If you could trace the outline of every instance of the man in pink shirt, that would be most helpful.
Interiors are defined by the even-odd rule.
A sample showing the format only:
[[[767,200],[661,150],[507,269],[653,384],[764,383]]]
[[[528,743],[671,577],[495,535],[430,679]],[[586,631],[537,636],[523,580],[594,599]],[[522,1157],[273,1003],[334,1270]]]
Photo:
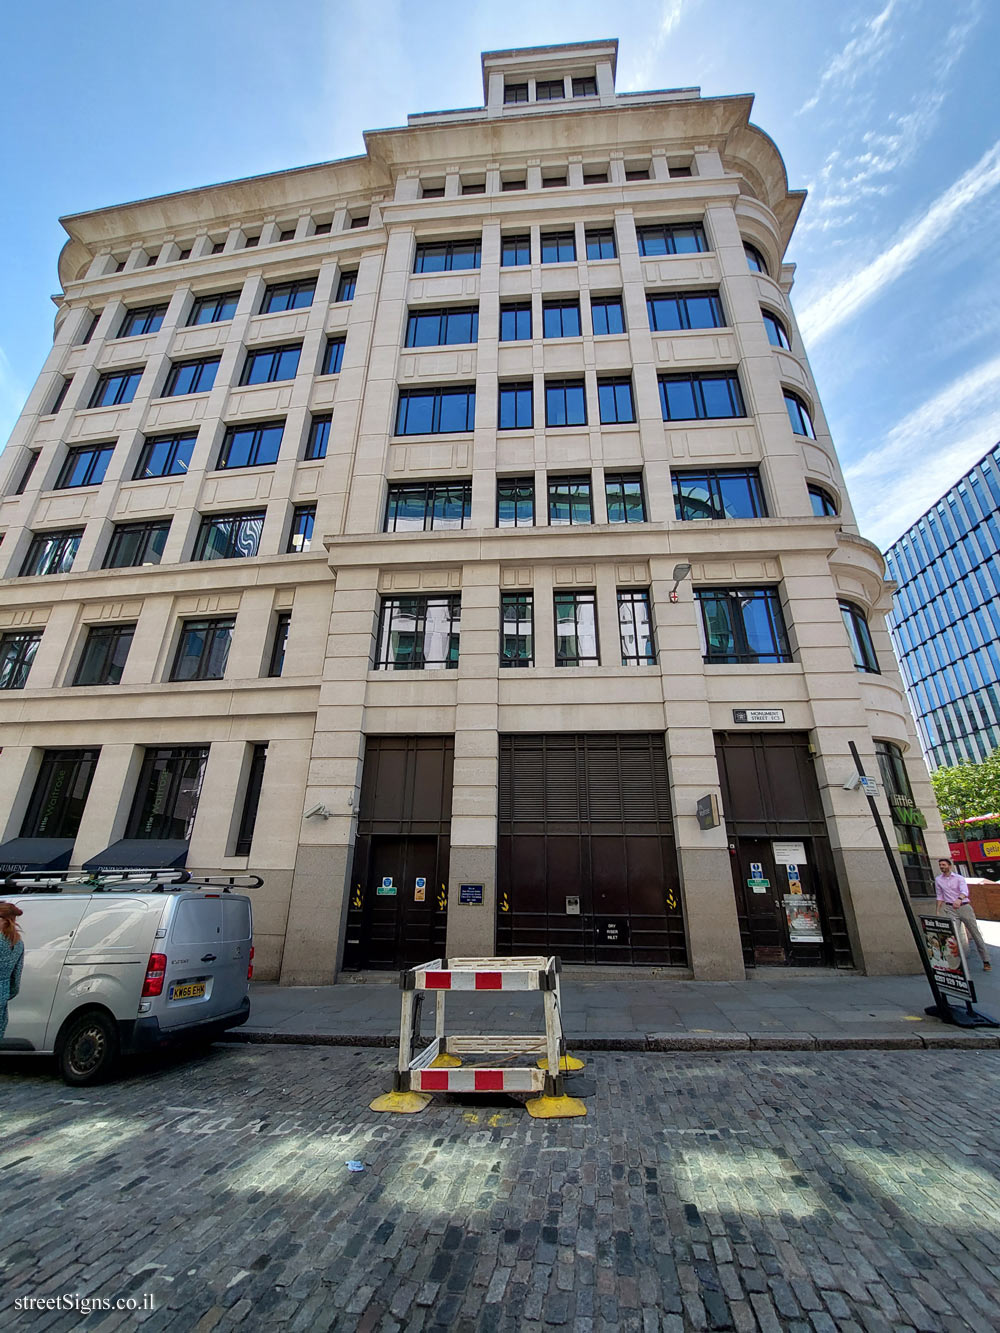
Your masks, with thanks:
[[[955,871],[953,863],[949,859],[941,858],[939,862],[940,873],[935,880],[937,902],[956,922],[960,921],[965,925],[968,936],[974,941],[985,970],[991,970],[991,965],[987,948],[982,936],[970,900],[966,880]]]

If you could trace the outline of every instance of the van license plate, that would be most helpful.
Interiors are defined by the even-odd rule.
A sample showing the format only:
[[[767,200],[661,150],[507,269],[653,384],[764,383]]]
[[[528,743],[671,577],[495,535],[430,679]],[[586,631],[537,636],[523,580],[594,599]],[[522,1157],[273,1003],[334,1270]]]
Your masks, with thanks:
[[[176,1000],[200,997],[205,995],[206,987],[204,982],[197,982],[193,983],[176,984],[171,987],[170,996],[170,1000]]]

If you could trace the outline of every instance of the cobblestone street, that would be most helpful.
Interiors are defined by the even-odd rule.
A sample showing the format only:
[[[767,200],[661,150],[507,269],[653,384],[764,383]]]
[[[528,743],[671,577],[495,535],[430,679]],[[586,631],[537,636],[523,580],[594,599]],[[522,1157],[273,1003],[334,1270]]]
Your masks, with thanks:
[[[827,1052],[712,1055],[598,1054],[587,1059],[587,1119],[535,1122],[514,1100],[436,1099],[421,1116],[378,1116],[367,1102],[391,1083],[390,1051],[219,1044],[203,1055],[133,1066],[118,1083],[83,1091],[65,1088],[47,1066],[22,1061],[0,1070],[0,1327],[20,1329],[218,1329],[467,1330],[728,1329],[799,1333],[900,1333],[904,1330],[996,1330],[1000,1305],[1000,1162],[996,1102],[1000,1051]],[[88,1298],[152,1297],[153,1309],[136,1312],[17,1311],[14,1301],[62,1294]]]

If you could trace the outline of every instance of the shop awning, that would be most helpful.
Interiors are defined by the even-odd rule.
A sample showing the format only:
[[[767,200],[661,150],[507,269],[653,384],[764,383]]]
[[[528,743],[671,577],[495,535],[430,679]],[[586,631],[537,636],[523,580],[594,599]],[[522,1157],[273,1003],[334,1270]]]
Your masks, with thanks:
[[[43,838],[19,837],[0,844],[0,875],[24,872],[65,870],[69,865],[75,838]]]
[[[110,872],[181,868],[185,865],[189,845],[186,839],[172,840],[124,839],[113,844],[84,863],[84,869],[94,872]]]

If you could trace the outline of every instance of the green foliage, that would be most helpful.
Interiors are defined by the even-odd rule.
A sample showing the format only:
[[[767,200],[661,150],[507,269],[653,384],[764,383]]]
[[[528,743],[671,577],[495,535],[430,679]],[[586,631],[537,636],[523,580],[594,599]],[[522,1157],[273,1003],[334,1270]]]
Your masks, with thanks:
[[[956,831],[968,838],[979,837],[979,831],[974,824],[959,828],[966,820],[997,815],[1000,811],[1000,749],[979,764],[968,762],[947,768],[939,768],[930,775],[943,824],[948,831]],[[999,822],[995,817],[988,822]]]

